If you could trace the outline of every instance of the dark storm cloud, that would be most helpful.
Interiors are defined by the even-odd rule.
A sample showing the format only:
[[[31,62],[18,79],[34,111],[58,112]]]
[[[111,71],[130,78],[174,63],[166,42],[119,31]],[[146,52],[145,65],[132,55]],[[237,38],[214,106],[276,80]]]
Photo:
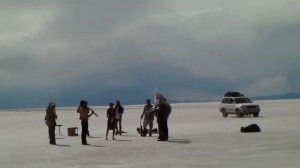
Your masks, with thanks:
[[[11,95],[11,102],[15,97],[19,97],[19,104],[26,104],[26,97],[31,97],[30,104],[35,106],[48,99],[61,101],[68,105],[82,98],[93,99],[95,104],[122,98],[126,103],[143,102],[145,98],[153,95],[153,89],[158,88],[172,99],[216,99],[227,90],[240,90],[250,96],[299,91],[300,81],[298,75],[299,49],[300,23],[298,17],[300,13],[297,8],[299,2],[290,0],[282,2],[275,2],[270,0],[249,2],[243,1],[192,1],[170,0],[158,1],[139,1],[135,0],[123,1],[103,1],[90,0],[86,1],[17,1],[1,1],[1,19],[2,25],[0,29],[0,76],[1,82],[0,93],[6,96]]]

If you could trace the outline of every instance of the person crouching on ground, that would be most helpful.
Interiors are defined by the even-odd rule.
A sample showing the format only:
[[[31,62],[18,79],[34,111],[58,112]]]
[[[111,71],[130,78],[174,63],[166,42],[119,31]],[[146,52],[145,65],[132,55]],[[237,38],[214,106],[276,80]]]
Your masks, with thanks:
[[[115,116],[116,118],[116,112],[114,106],[113,108],[114,104],[113,103],[109,103],[109,108],[107,110],[107,120],[108,118],[107,123],[106,138],[107,141],[108,139],[108,134],[109,130],[112,130],[113,131],[112,138],[114,140],[115,140],[114,136],[115,134],[116,120]]]
[[[167,141],[169,136],[168,133],[168,122],[167,124],[168,118],[171,112],[171,108],[170,104],[169,104],[164,96],[160,94],[157,94],[156,97],[157,101],[158,99],[158,104],[155,111],[157,115],[157,119],[158,127],[159,136],[158,141]]]
[[[151,104],[151,100],[149,99],[147,99],[146,104],[144,107],[143,114],[142,112],[141,119],[142,119],[144,115],[145,117],[143,123],[143,130],[139,130],[142,131],[142,134],[140,135],[144,136],[142,135],[146,136],[147,130],[147,125],[149,125],[149,136],[152,136],[153,122],[154,118],[154,114],[153,105]]]
[[[56,106],[57,105],[53,102],[52,103],[51,101],[46,109],[46,113],[45,120],[48,127],[48,132],[51,146],[52,145],[56,145],[55,133],[56,121],[57,117],[55,108]]]
[[[80,103],[80,108],[79,106],[78,111],[80,115],[81,124],[82,128],[81,141],[82,139],[82,145],[88,145],[86,138],[86,137],[88,133],[88,120],[94,113],[97,116],[95,112],[90,108],[86,105],[88,105],[88,102],[83,100]],[[91,113],[88,112],[92,111],[91,112]]]

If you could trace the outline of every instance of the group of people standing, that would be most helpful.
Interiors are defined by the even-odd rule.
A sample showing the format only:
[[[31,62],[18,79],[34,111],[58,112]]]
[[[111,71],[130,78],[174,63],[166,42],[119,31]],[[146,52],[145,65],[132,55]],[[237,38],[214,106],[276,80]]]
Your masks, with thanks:
[[[168,130],[167,121],[171,111],[171,107],[164,96],[160,94],[156,94],[156,99],[158,100],[158,104],[154,105],[151,104],[151,100],[148,98],[142,114],[141,119],[145,116],[143,124],[143,128],[145,131],[148,124],[149,126],[149,136],[152,136],[152,132],[154,116],[158,117],[157,118],[158,128],[159,137],[158,135],[158,141],[168,141]],[[114,103],[109,103],[109,106],[106,112],[107,118],[106,140],[108,140],[108,136],[109,130],[112,130],[112,140],[115,140],[115,135],[122,135],[122,116],[124,112],[124,108],[121,104],[119,100]],[[94,110],[88,107],[88,102],[84,100],[81,100],[77,112],[81,121],[82,130],[81,137],[82,145],[88,145],[86,137],[89,136],[88,121],[91,116],[94,115],[98,117]],[[46,113],[45,120],[48,127],[49,138],[50,140],[50,144],[54,145],[56,144],[55,137],[55,131],[57,115],[55,110],[56,106],[55,102],[50,102],[46,109]]]
[[[115,106],[113,103],[109,103],[109,107],[107,110],[107,119],[108,117],[107,123],[106,140],[108,140],[107,135],[108,137],[108,130],[113,130],[113,134],[112,139],[115,140],[114,135],[116,134],[114,133],[121,135],[122,133],[122,117],[124,110],[124,109],[119,100],[117,100]],[[88,145],[86,138],[88,134],[89,137],[88,123],[88,119],[93,115],[95,115],[98,117],[94,110],[93,110],[89,107],[88,106],[88,102],[84,100],[83,99],[80,103],[80,106],[79,106],[77,111],[80,115],[81,124],[82,126],[82,133],[81,135],[82,145]]]
[[[108,130],[113,130],[113,138],[111,139],[115,140],[114,135],[115,133],[121,135],[122,135],[122,117],[124,110],[124,109],[119,100],[117,100],[115,106],[113,103],[109,103],[109,107],[107,110],[107,116],[108,120],[107,122],[107,126],[106,141],[107,139]],[[98,116],[95,111],[88,106],[88,102],[84,100],[81,100],[77,110],[77,113],[79,113],[79,120],[81,120],[82,131],[81,136],[82,145],[88,145],[86,137],[89,136],[89,131],[88,127],[89,123],[88,122],[89,118],[93,115]],[[46,115],[44,120],[46,121],[46,125],[48,126],[48,131],[50,142],[50,144],[54,145],[56,144],[55,133],[56,121],[57,117],[56,110],[56,105],[53,101],[48,104],[48,106],[46,109]]]
[[[106,139],[107,140],[108,140],[108,136],[109,130],[111,130],[113,131],[112,135],[112,139],[115,140],[114,135],[122,135],[122,117],[124,110],[124,109],[119,100],[117,100],[115,105],[114,107],[114,103],[109,103],[109,108],[107,109],[107,113],[106,113],[108,121],[107,119]]]

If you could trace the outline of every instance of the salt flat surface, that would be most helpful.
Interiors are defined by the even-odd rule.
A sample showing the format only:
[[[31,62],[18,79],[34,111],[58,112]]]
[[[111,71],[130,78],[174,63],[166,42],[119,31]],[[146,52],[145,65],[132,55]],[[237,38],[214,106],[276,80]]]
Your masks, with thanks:
[[[89,124],[91,137],[87,139],[90,146],[82,146],[80,136],[74,137],[67,136],[67,127],[78,127],[81,133],[81,128],[75,108],[57,108],[58,124],[62,124],[62,136],[57,135],[57,146],[48,145],[47,127],[44,123],[45,109],[32,109],[0,111],[0,130],[1,134],[0,141],[0,168],[74,168],[113,167],[117,168],[128,167],[132,168],[151,167],[166,167],[179,168],[190,167],[213,168],[299,168],[300,164],[299,156],[300,152],[300,100],[278,100],[276,101],[257,101],[261,107],[261,116],[257,118],[249,117],[238,118],[231,116],[224,118],[218,111],[216,102],[208,103],[178,104],[173,105],[173,110],[169,120],[169,130],[170,138],[168,142],[156,142],[157,133],[152,137],[142,137],[135,131],[139,124],[139,118],[142,111],[142,106],[125,106],[123,122],[123,130],[129,132],[121,136],[116,136],[117,141],[112,141],[110,132],[108,141],[105,140],[106,120],[106,107],[93,107],[101,118],[91,117]],[[257,124],[262,128],[262,133],[240,133],[239,128],[253,123]]]

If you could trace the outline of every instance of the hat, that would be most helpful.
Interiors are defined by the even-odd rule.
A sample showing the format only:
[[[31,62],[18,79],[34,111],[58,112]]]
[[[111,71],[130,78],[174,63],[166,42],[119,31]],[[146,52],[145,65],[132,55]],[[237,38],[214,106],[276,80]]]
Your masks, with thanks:
[[[50,102],[49,105],[51,107],[56,107],[56,104],[54,102]]]
[[[167,103],[167,99],[164,97],[165,96],[160,93],[156,93],[156,100],[158,100],[158,103],[163,104],[163,103]]]

